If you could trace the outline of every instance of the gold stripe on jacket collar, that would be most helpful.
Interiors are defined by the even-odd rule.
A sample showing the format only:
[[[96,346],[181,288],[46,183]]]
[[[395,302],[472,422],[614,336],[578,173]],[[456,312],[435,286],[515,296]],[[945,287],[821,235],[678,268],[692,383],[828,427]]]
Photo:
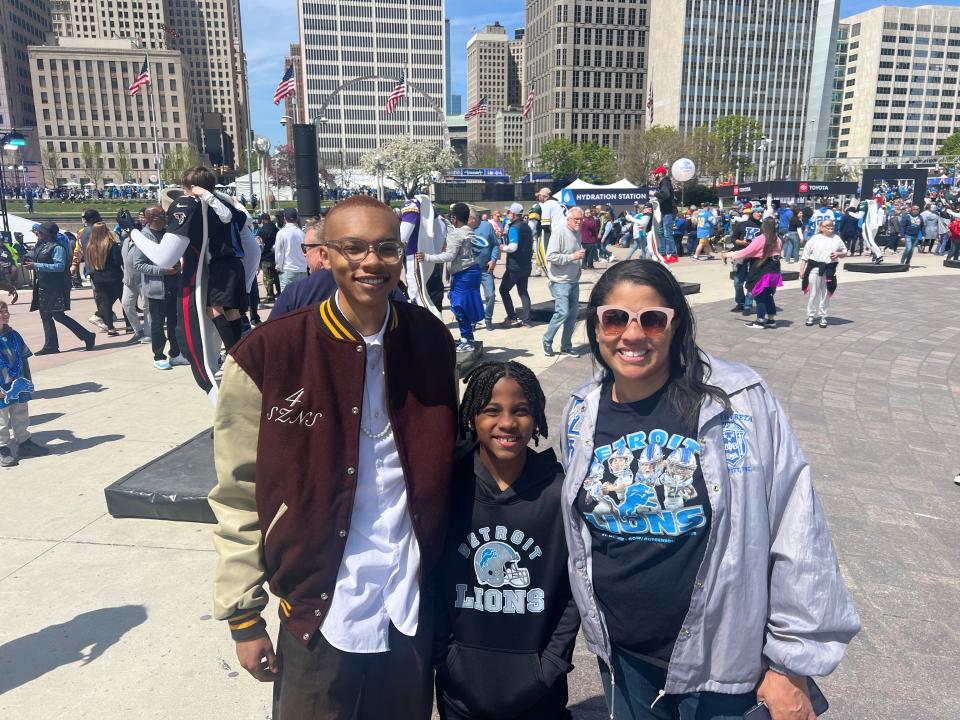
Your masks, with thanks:
[[[322,323],[335,339],[347,341],[356,342],[360,336],[340,310],[334,296],[330,297],[319,304],[319,312]],[[389,317],[387,330],[395,330],[399,323],[398,315],[394,309],[392,301],[388,301],[388,309]]]

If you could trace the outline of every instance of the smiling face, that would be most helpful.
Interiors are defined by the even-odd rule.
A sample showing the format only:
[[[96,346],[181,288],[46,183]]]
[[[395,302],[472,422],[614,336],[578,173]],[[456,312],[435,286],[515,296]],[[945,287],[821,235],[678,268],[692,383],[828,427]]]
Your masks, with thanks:
[[[10,314],[8,306],[4,303],[0,303],[0,326],[8,326],[10,319]]]
[[[358,241],[369,245],[385,241],[399,241],[399,222],[395,214],[388,209],[365,206],[357,206],[343,209],[328,216],[324,226],[324,246],[316,248],[322,268],[331,270],[341,295],[341,300],[358,315],[363,312],[385,307],[390,293],[397,286],[403,262],[384,263],[372,249],[361,262],[352,262],[336,247],[347,241]]]
[[[620,402],[625,402],[646,397],[652,394],[666,383],[670,376],[670,348],[675,332],[676,321],[668,324],[663,334],[658,337],[648,337],[637,322],[631,321],[621,335],[606,335],[598,323],[596,327],[596,334],[600,355],[613,374],[615,382],[614,399]],[[634,312],[653,307],[669,307],[666,300],[655,290],[648,286],[624,281],[617,283],[603,301],[603,305],[613,305],[623,307]]]
[[[474,419],[475,429],[482,451],[501,462],[515,460],[526,453],[526,448],[533,436],[535,428],[535,418],[531,406],[520,385],[513,378],[503,377],[493,387],[489,401]]]

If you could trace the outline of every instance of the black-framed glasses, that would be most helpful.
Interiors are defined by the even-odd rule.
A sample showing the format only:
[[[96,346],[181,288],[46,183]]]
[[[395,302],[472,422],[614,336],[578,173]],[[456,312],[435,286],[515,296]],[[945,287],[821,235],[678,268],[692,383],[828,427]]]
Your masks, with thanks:
[[[348,240],[341,242],[329,242],[325,244],[336,249],[350,262],[357,263],[364,261],[370,252],[374,252],[384,264],[393,264],[399,262],[403,254],[403,244],[398,241],[384,241],[376,243],[368,243],[358,240]]]
[[[311,248],[320,247],[324,243],[311,243],[309,244],[305,243],[301,243],[301,249],[304,254]]]

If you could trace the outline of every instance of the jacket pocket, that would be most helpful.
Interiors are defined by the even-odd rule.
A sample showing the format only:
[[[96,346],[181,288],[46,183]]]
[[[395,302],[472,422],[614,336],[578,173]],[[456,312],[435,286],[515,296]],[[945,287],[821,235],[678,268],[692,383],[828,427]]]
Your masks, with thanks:
[[[440,681],[445,693],[473,717],[494,720],[523,717],[524,711],[533,706],[549,692],[543,677],[539,653],[522,653],[467,647],[453,642],[440,670]]]

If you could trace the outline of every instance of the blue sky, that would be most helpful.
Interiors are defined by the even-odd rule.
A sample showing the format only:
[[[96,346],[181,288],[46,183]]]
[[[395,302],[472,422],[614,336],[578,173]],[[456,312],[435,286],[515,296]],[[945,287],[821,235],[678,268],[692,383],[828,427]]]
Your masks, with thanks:
[[[282,112],[272,104],[273,93],[283,73],[283,61],[290,43],[297,41],[299,35],[295,0],[240,0],[243,25],[244,43],[250,74],[252,120],[255,132],[266,136],[276,145],[285,141],[285,132],[279,122]],[[485,0],[481,4],[474,0],[446,0],[447,15],[451,20],[452,70],[453,92],[465,96],[466,53],[464,48],[473,28],[497,21],[505,26],[512,37],[513,29],[524,26],[524,0]],[[929,4],[950,4],[951,0],[903,0],[888,3],[877,0],[841,0],[841,18],[881,5],[914,6]],[[486,11],[478,15],[478,7],[483,7]]]

